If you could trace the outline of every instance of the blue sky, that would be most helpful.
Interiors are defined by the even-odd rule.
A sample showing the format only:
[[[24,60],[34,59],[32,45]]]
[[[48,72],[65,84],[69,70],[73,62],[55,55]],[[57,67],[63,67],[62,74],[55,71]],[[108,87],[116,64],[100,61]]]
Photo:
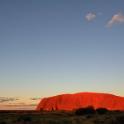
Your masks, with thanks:
[[[35,97],[42,97],[54,95],[62,93],[68,93],[88,91],[113,93],[119,95],[124,95],[123,86],[124,88],[124,17],[124,0],[111,0],[107,1],[101,0],[35,0],[1,0],[0,3],[0,93],[1,97],[24,97],[28,98]]]

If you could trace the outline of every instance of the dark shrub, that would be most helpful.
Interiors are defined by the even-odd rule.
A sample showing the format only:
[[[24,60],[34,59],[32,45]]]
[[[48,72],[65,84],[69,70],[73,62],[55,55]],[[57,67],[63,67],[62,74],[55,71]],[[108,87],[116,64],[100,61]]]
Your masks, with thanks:
[[[91,106],[90,106],[86,108],[80,108],[75,111],[75,114],[78,115],[84,115],[95,114],[95,111],[93,107]]]
[[[105,108],[99,108],[95,110],[97,111],[96,112],[99,114],[105,114],[109,111]]]
[[[21,121],[26,122],[31,122],[32,120],[30,116],[20,116],[17,121],[19,122],[23,122]]]
[[[3,121],[1,122],[0,123],[1,124],[5,124],[7,123]]]
[[[116,118],[117,124],[124,124],[124,116],[119,116]]]

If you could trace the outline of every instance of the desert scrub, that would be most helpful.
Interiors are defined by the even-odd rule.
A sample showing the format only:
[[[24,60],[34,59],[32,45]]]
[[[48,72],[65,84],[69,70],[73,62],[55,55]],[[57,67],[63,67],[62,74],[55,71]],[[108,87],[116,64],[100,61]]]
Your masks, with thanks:
[[[1,124],[8,124],[4,121],[3,121],[1,122],[0,123]]]
[[[122,116],[117,116],[116,119],[117,124],[124,124],[124,114],[123,116],[121,115]]]
[[[27,115],[23,115],[23,116],[18,117],[17,122],[20,122],[25,123],[23,122],[28,122],[28,123],[32,121],[32,118],[31,117]]]

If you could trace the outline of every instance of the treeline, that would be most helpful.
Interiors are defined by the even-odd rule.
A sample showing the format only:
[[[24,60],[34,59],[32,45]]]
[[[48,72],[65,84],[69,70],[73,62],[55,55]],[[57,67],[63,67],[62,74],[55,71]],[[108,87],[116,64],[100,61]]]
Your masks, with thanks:
[[[94,109],[94,107],[90,106],[89,106],[85,108],[80,108],[76,110],[75,109],[75,113],[76,115],[80,115],[93,114],[100,114],[100,115],[109,113],[110,112],[122,112],[118,110],[115,110],[111,111],[105,108],[100,108]]]

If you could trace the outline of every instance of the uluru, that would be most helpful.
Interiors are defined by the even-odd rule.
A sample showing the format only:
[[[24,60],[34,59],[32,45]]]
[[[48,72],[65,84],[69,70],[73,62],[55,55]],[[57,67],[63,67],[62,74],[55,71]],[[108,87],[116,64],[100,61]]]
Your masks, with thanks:
[[[84,108],[90,106],[94,107],[95,109],[100,108],[105,108],[109,110],[120,110],[124,111],[124,97],[114,95],[105,93],[100,93],[84,92],[79,92],[81,93],[69,94],[63,94],[55,96],[45,98],[41,99],[41,100],[36,109],[37,110],[39,111],[40,110],[50,111],[55,110],[59,110],[57,111],[61,110],[70,111],[75,110],[80,108]]]

